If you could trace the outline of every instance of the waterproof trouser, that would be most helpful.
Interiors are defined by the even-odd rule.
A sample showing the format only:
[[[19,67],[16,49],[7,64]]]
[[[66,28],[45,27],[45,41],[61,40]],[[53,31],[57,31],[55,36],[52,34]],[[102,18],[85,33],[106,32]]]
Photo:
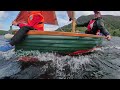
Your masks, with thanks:
[[[27,26],[23,26],[25,27],[20,28],[12,38],[10,42],[10,43],[13,47],[14,45],[19,43],[24,40],[27,35],[26,35],[29,30],[34,30],[34,28]]]
[[[85,33],[88,34],[92,34],[97,35],[91,31],[86,30]],[[96,30],[96,32],[97,32],[97,31]]]

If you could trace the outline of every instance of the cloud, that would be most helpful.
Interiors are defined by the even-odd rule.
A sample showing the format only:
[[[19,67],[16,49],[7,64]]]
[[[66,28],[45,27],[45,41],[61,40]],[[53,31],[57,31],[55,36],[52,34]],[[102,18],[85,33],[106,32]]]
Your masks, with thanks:
[[[0,29],[3,29],[3,24],[0,23]]]
[[[58,27],[59,26],[53,25],[46,25],[45,23],[45,31],[53,31],[57,29]]]
[[[101,14],[104,15],[109,15],[120,16],[120,11],[101,11]]]
[[[93,14],[93,11],[75,11],[75,17],[77,18],[83,15],[88,15]]]
[[[16,17],[19,11],[0,11],[0,22],[2,25],[1,24],[2,28],[1,26],[0,29],[7,30],[11,29],[10,28],[11,23]]]
[[[6,11],[0,11],[0,20],[2,20],[6,19],[8,15]]]
[[[14,20],[19,12],[20,11],[0,11],[0,29],[4,29],[9,30],[9,26],[11,25],[12,20]],[[58,24],[58,26],[54,25],[45,25],[45,30],[48,30],[46,31],[50,30],[53,31],[51,30],[56,30],[58,28],[68,24],[72,22],[69,21],[68,15],[67,17],[67,12],[65,11],[56,11],[56,14],[59,26]],[[93,14],[93,11],[75,11],[75,17],[77,18],[83,15],[88,15]],[[120,11],[101,11],[101,14],[104,15],[111,15],[120,16]],[[15,26],[14,28],[16,28]]]
[[[59,26],[59,27],[69,24],[70,22],[66,11],[57,11],[56,14]]]
[[[69,18],[68,20],[66,16],[66,19],[60,18],[58,18],[58,23],[60,27],[68,24],[72,22],[69,21]]]
[[[8,20],[10,18],[14,18],[14,20],[19,11],[0,11],[0,21]]]

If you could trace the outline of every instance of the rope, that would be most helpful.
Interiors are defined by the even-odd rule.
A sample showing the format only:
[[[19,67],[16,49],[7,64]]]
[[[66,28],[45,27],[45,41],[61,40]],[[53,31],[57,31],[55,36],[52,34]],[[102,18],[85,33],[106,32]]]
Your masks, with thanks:
[[[63,32],[66,32],[60,27],[59,23],[58,25],[59,29]],[[69,22],[68,20],[67,24]]]
[[[58,24],[58,26],[63,33],[64,31]]]

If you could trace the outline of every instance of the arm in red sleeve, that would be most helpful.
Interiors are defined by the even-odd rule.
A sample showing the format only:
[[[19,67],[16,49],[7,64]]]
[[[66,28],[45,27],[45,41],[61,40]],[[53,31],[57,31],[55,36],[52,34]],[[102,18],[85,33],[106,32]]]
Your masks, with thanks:
[[[23,26],[27,26],[27,24],[22,23],[18,23],[20,24],[16,25],[20,27],[18,28],[22,28]]]

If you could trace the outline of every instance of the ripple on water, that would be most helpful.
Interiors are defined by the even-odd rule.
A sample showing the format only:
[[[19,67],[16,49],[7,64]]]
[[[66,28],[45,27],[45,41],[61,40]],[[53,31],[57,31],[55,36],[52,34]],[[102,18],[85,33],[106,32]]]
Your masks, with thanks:
[[[97,50],[93,52],[85,55],[73,56],[63,56],[56,53],[41,53],[38,51],[27,51],[29,52],[23,51],[17,51],[19,52],[10,51],[5,54],[6,53],[2,54],[0,52],[1,57],[0,58],[0,78],[7,77],[19,79],[39,79],[44,78],[63,79],[115,79],[113,78],[119,79],[120,77],[120,60],[120,43],[119,45],[120,38],[113,38],[110,43],[105,41],[102,48],[96,49]],[[24,56],[30,56],[28,55],[38,58],[39,62],[33,63],[28,63],[20,62],[16,59],[19,57]]]

